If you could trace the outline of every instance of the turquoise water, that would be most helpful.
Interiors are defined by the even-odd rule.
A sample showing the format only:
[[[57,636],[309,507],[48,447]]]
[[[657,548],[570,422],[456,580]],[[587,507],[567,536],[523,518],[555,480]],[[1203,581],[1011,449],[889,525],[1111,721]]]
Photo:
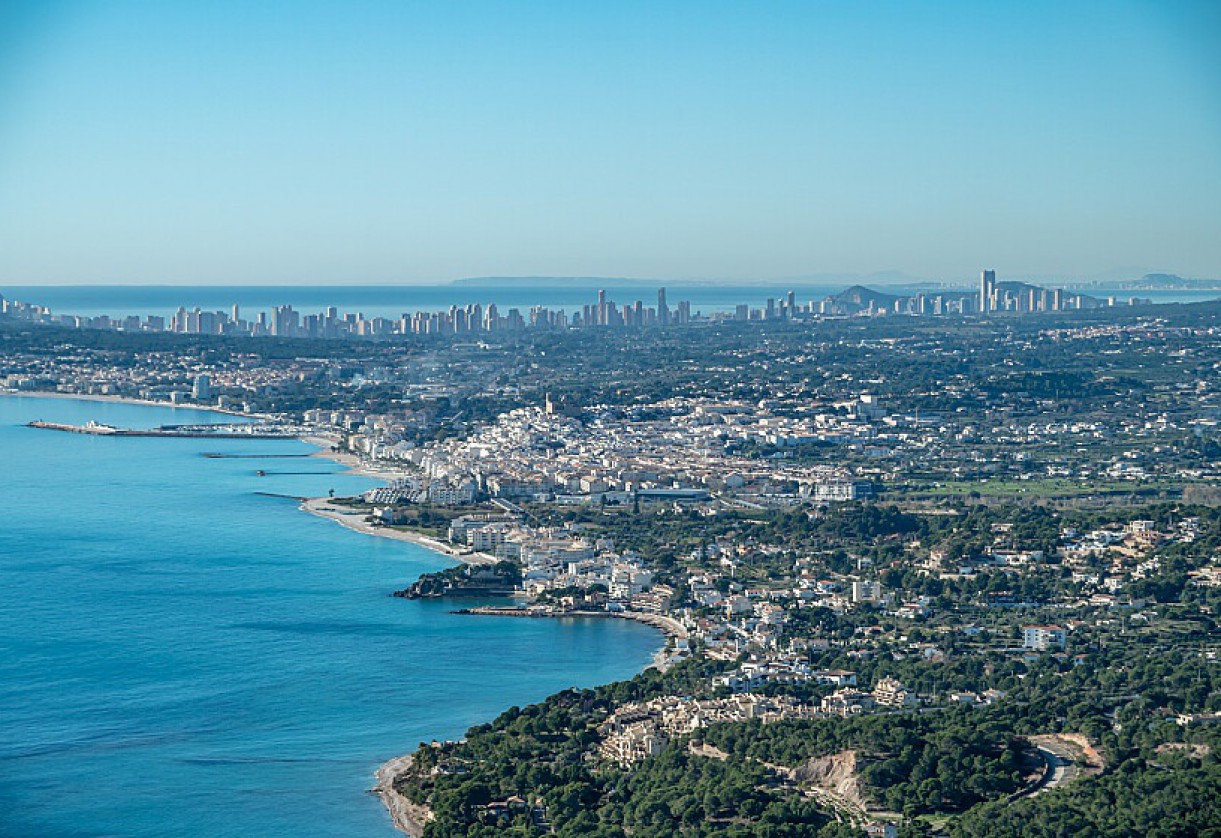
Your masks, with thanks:
[[[447,563],[443,558],[412,545],[364,536],[300,511],[292,501],[258,496],[257,491],[307,495],[354,493],[373,484],[321,459],[207,459],[202,453],[283,454],[313,450],[297,442],[93,437],[24,428],[25,421],[103,422],[132,427],[225,419],[197,411],[51,399],[0,397],[0,453],[4,468],[0,574],[0,834],[8,836],[197,835],[389,836],[395,834],[379,801],[365,792],[379,763],[434,738],[457,738],[471,725],[569,686],[587,686],[629,676],[644,666],[661,639],[652,629],[620,621],[563,622],[465,617],[450,614],[447,603],[394,600],[387,592]]]

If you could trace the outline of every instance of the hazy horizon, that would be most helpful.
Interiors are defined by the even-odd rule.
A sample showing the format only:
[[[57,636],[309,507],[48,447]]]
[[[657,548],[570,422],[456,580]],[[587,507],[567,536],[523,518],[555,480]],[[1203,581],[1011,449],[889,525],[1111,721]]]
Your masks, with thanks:
[[[969,282],[985,266],[1009,278],[1069,282],[1156,272],[1221,278],[1221,60],[1210,40],[1221,27],[1221,7],[1205,2],[972,3],[954,0],[924,4],[617,4],[607,7],[467,2],[440,5],[375,2],[50,2],[0,7],[0,285],[427,285],[480,276],[607,276],[662,282],[799,282],[804,277],[869,277],[899,271],[919,281]]]
[[[600,281],[608,285],[673,286],[678,288],[694,286],[759,287],[774,288],[785,285],[820,287],[839,284],[846,286],[857,284],[885,287],[900,287],[922,285],[973,288],[978,281],[978,273],[951,277],[929,277],[909,275],[899,271],[879,271],[874,273],[824,272],[800,276],[760,277],[666,277],[515,275],[464,276],[441,280],[416,279],[355,282],[317,281],[250,282],[242,283],[224,281],[174,282],[157,281],[139,282],[28,282],[14,281],[0,283],[0,294],[7,288],[135,287],[158,288],[234,288],[353,287],[376,288],[416,287],[423,288],[475,286],[479,282],[558,284],[572,282],[591,286]],[[998,280],[1067,286],[1136,282],[1148,275],[1171,275],[1187,281],[1221,281],[1221,276],[1189,276],[1169,270],[1134,268],[1105,271],[1089,275],[1069,276],[997,273]]]

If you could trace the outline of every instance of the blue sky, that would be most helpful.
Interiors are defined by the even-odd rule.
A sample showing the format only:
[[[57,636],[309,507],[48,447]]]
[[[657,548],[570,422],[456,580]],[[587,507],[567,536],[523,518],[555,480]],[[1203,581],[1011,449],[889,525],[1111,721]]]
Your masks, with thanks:
[[[769,279],[893,270],[928,278],[961,279],[994,265],[1002,275],[1080,278],[1121,270],[1221,277],[1221,4],[1161,2],[621,2],[617,3],[411,2],[32,2],[0,1],[0,284],[117,283],[364,283],[440,281],[471,275],[581,275]]]

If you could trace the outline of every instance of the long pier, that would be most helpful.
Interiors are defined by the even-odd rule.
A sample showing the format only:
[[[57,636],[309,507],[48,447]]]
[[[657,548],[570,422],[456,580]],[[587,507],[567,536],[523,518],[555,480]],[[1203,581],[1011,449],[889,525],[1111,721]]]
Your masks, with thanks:
[[[312,458],[316,455],[310,454],[235,454],[210,452],[202,454],[203,457],[210,459],[271,459],[294,458]]]
[[[78,425],[39,421],[28,422],[27,427],[90,435],[134,437],[198,438],[234,440],[257,439],[297,439],[299,434],[294,431],[242,430],[248,426],[240,424],[207,426],[166,426],[150,429],[125,429],[93,422],[83,425]]]

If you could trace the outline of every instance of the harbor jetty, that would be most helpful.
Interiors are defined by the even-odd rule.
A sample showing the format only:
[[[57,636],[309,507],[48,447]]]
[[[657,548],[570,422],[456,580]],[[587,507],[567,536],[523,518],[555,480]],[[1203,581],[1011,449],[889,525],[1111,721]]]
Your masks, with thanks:
[[[300,435],[296,429],[287,427],[246,423],[187,425],[165,425],[149,429],[125,429],[91,421],[83,425],[38,421],[27,422],[27,427],[73,433],[102,436],[237,439],[296,439]]]
[[[587,609],[566,609],[543,606],[481,606],[453,611],[458,614],[536,618],[613,618],[633,620],[658,628],[668,636],[678,640],[688,640],[688,633],[686,627],[676,619],[664,615],[647,612],[626,610],[620,611],[591,610]]]

